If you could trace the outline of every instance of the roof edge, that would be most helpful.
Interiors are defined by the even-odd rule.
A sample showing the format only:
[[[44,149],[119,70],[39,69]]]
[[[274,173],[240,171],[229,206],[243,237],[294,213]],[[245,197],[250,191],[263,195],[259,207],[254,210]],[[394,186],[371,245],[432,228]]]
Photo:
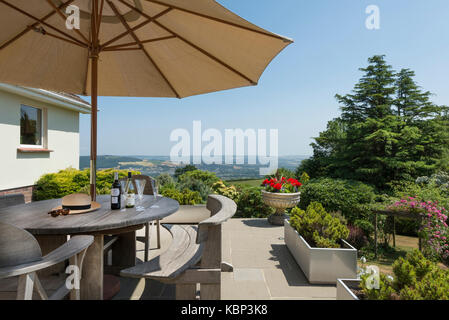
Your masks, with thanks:
[[[47,103],[70,110],[79,112],[83,114],[91,114],[91,107],[87,102],[83,103],[74,99],[69,98],[47,90],[24,87],[2,83],[0,83],[0,90],[19,95],[27,97],[42,102]]]

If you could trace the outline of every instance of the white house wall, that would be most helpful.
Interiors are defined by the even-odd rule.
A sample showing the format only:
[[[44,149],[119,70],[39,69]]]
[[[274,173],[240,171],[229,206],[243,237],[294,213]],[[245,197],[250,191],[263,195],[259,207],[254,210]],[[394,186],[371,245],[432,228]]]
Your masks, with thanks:
[[[46,173],[50,173],[70,167],[79,168],[79,113],[33,100],[20,96],[0,91],[0,190],[10,189],[33,185],[38,180],[40,176]],[[20,146],[20,108],[22,104],[34,107],[42,108],[46,109],[48,135],[47,139],[48,143],[45,147],[54,151],[49,153],[22,153],[17,150]]]

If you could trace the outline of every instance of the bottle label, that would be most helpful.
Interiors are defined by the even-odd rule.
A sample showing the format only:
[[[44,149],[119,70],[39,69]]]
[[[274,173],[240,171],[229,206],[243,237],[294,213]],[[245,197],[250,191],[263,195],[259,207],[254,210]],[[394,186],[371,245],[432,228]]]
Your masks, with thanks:
[[[120,198],[116,197],[112,197],[112,201],[111,199],[112,204],[118,204],[118,199]]]
[[[112,189],[111,190],[111,196],[114,197],[118,197],[120,194],[120,189],[116,188]]]
[[[126,198],[126,207],[131,208],[135,206],[135,195],[133,194],[128,194],[128,196]]]

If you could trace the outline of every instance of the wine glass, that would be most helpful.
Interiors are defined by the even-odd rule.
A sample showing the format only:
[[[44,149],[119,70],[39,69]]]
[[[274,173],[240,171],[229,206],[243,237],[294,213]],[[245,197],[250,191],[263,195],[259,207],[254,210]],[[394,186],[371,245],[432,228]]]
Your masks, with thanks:
[[[158,194],[158,183],[156,179],[153,179],[151,180],[153,192],[154,198],[156,201]]]
[[[138,211],[142,209],[144,208],[141,206],[143,198],[143,193],[145,188],[146,182],[146,180],[142,179],[137,179],[135,180],[138,196],[138,200],[139,206],[137,207]]]
[[[122,197],[123,205],[126,201],[126,199],[128,192],[128,184],[126,179],[124,180],[120,180],[121,189],[122,193]]]

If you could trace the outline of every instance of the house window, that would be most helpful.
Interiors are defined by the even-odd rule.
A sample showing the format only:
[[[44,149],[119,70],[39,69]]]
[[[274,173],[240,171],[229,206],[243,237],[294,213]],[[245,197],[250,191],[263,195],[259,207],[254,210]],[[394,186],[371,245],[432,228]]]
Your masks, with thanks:
[[[40,109],[28,106],[22,105],[21,108],[20,131],[20,143],[21,145],[42,147],[43,143],[42,129],[43,125],[42,118],[42,110]]]

